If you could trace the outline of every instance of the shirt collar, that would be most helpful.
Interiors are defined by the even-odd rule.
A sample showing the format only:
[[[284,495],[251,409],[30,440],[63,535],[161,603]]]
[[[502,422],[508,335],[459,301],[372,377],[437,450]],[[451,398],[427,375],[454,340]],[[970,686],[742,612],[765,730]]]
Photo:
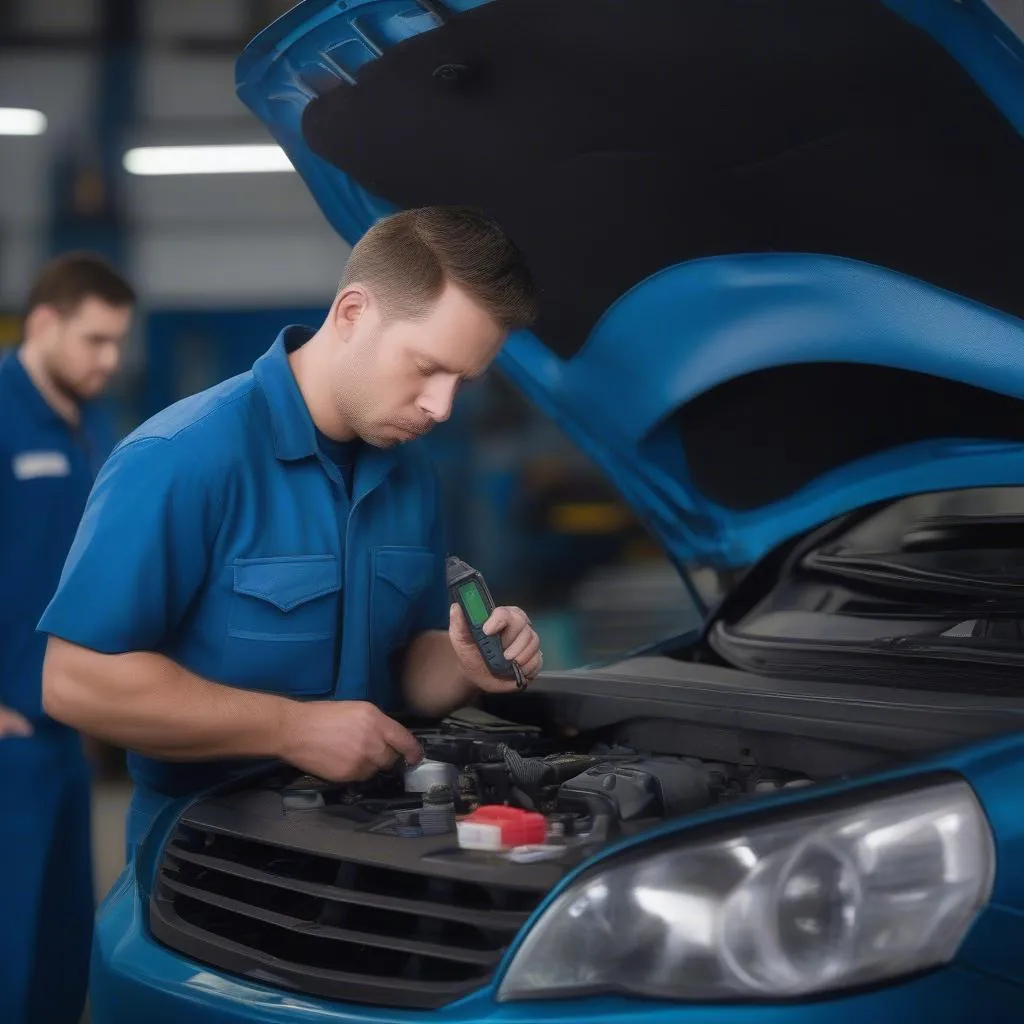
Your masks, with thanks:
[[[29,375],[19,355],[19,349],[13,349],[0,361],[8,374],[14,386],[23,399],[30,414],[38,421],[58,424],[71,431],[71,426],[47,401]],[[83,424],[85,421],[86,403],[80,403],[79,407]]]
[[[296,461],[317,454],[318,447],[315,427],[288,360],[288,354],[309,340],[315,332],[307,326],[291,325],[283,329],[270,349],[256,361],[253,371],[256,381],[265,394],[271,422],[276,457],[285,461]],[[398,456],[394,450],[367,445],[363,447],[355,469],[353,500],[357,500],[377,487],[397,464]]]
[[[297,460],[314,455],[318,451],[314,425],[289,363],[288,354],[298,348],[312,337],[315,332],[307,327],[292,324],[282,330],[272,346],[254,365],[254,377],[265,395],[271,423],[275,454],[279,459],[287,461]]]

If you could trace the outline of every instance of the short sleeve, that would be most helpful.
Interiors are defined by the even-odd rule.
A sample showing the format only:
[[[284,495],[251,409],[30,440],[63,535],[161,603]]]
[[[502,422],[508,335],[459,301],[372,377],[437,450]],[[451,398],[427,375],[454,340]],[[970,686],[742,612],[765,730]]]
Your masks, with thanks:
[[[206,575],[211,543],[211,494],[194,453],[179,441],[144,437],[121,445],[107,460],[96,479],[54,595],[40,620],[38,630],[104,654],[160,649],[176,629]]]

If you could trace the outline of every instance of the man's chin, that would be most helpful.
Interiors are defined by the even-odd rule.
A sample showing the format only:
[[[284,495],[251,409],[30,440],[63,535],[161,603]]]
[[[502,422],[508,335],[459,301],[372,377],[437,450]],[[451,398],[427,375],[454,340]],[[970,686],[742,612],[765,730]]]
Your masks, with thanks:
[[[375,447],[382,448],[391,448],[417,439],[425,433],[395,425],[390,425],[377,432],[365,435],[363,440]]]
[[[56,380],[57,386],[66,396],[76,402],[88,402],[99,398],[105,391],[109,382],[106,378],[99,381],[95,380],[72,383],[66,380]]]
[[[400,443],[399,439],[393,436],[387,436],[375,433],[368,433],[361,436],[362,441],[372,447],[379,449],[388,449],[396,446]]]

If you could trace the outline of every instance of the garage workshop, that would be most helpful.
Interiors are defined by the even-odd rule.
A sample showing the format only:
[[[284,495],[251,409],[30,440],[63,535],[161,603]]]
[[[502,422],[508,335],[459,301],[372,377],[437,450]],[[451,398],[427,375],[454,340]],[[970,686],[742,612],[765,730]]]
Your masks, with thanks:
[[[0,18],[0,1024],[998,1024],[1024,1021],[1024,4],[1001,0],[9,0]]]

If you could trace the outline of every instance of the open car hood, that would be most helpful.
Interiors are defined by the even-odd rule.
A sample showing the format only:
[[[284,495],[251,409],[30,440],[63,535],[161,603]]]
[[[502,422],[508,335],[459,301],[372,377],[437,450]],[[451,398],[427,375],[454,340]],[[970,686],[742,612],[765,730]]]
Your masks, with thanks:
[[[472,204],[499,220],[523,249],[541,289],[542,313],[535,330],[512,336],[499,359],[503,371],[601,466],[676,562],[746,566],[780,543],[854,508],[927,491],[1024,482],[1024,295],[1021,252],[1024,241],[1024,46],[981,0],[557,0],[305,0],[252,41],[237,62],[238,93],[285,150],[333,227],[351,244],[382,214],[428,203]]]

